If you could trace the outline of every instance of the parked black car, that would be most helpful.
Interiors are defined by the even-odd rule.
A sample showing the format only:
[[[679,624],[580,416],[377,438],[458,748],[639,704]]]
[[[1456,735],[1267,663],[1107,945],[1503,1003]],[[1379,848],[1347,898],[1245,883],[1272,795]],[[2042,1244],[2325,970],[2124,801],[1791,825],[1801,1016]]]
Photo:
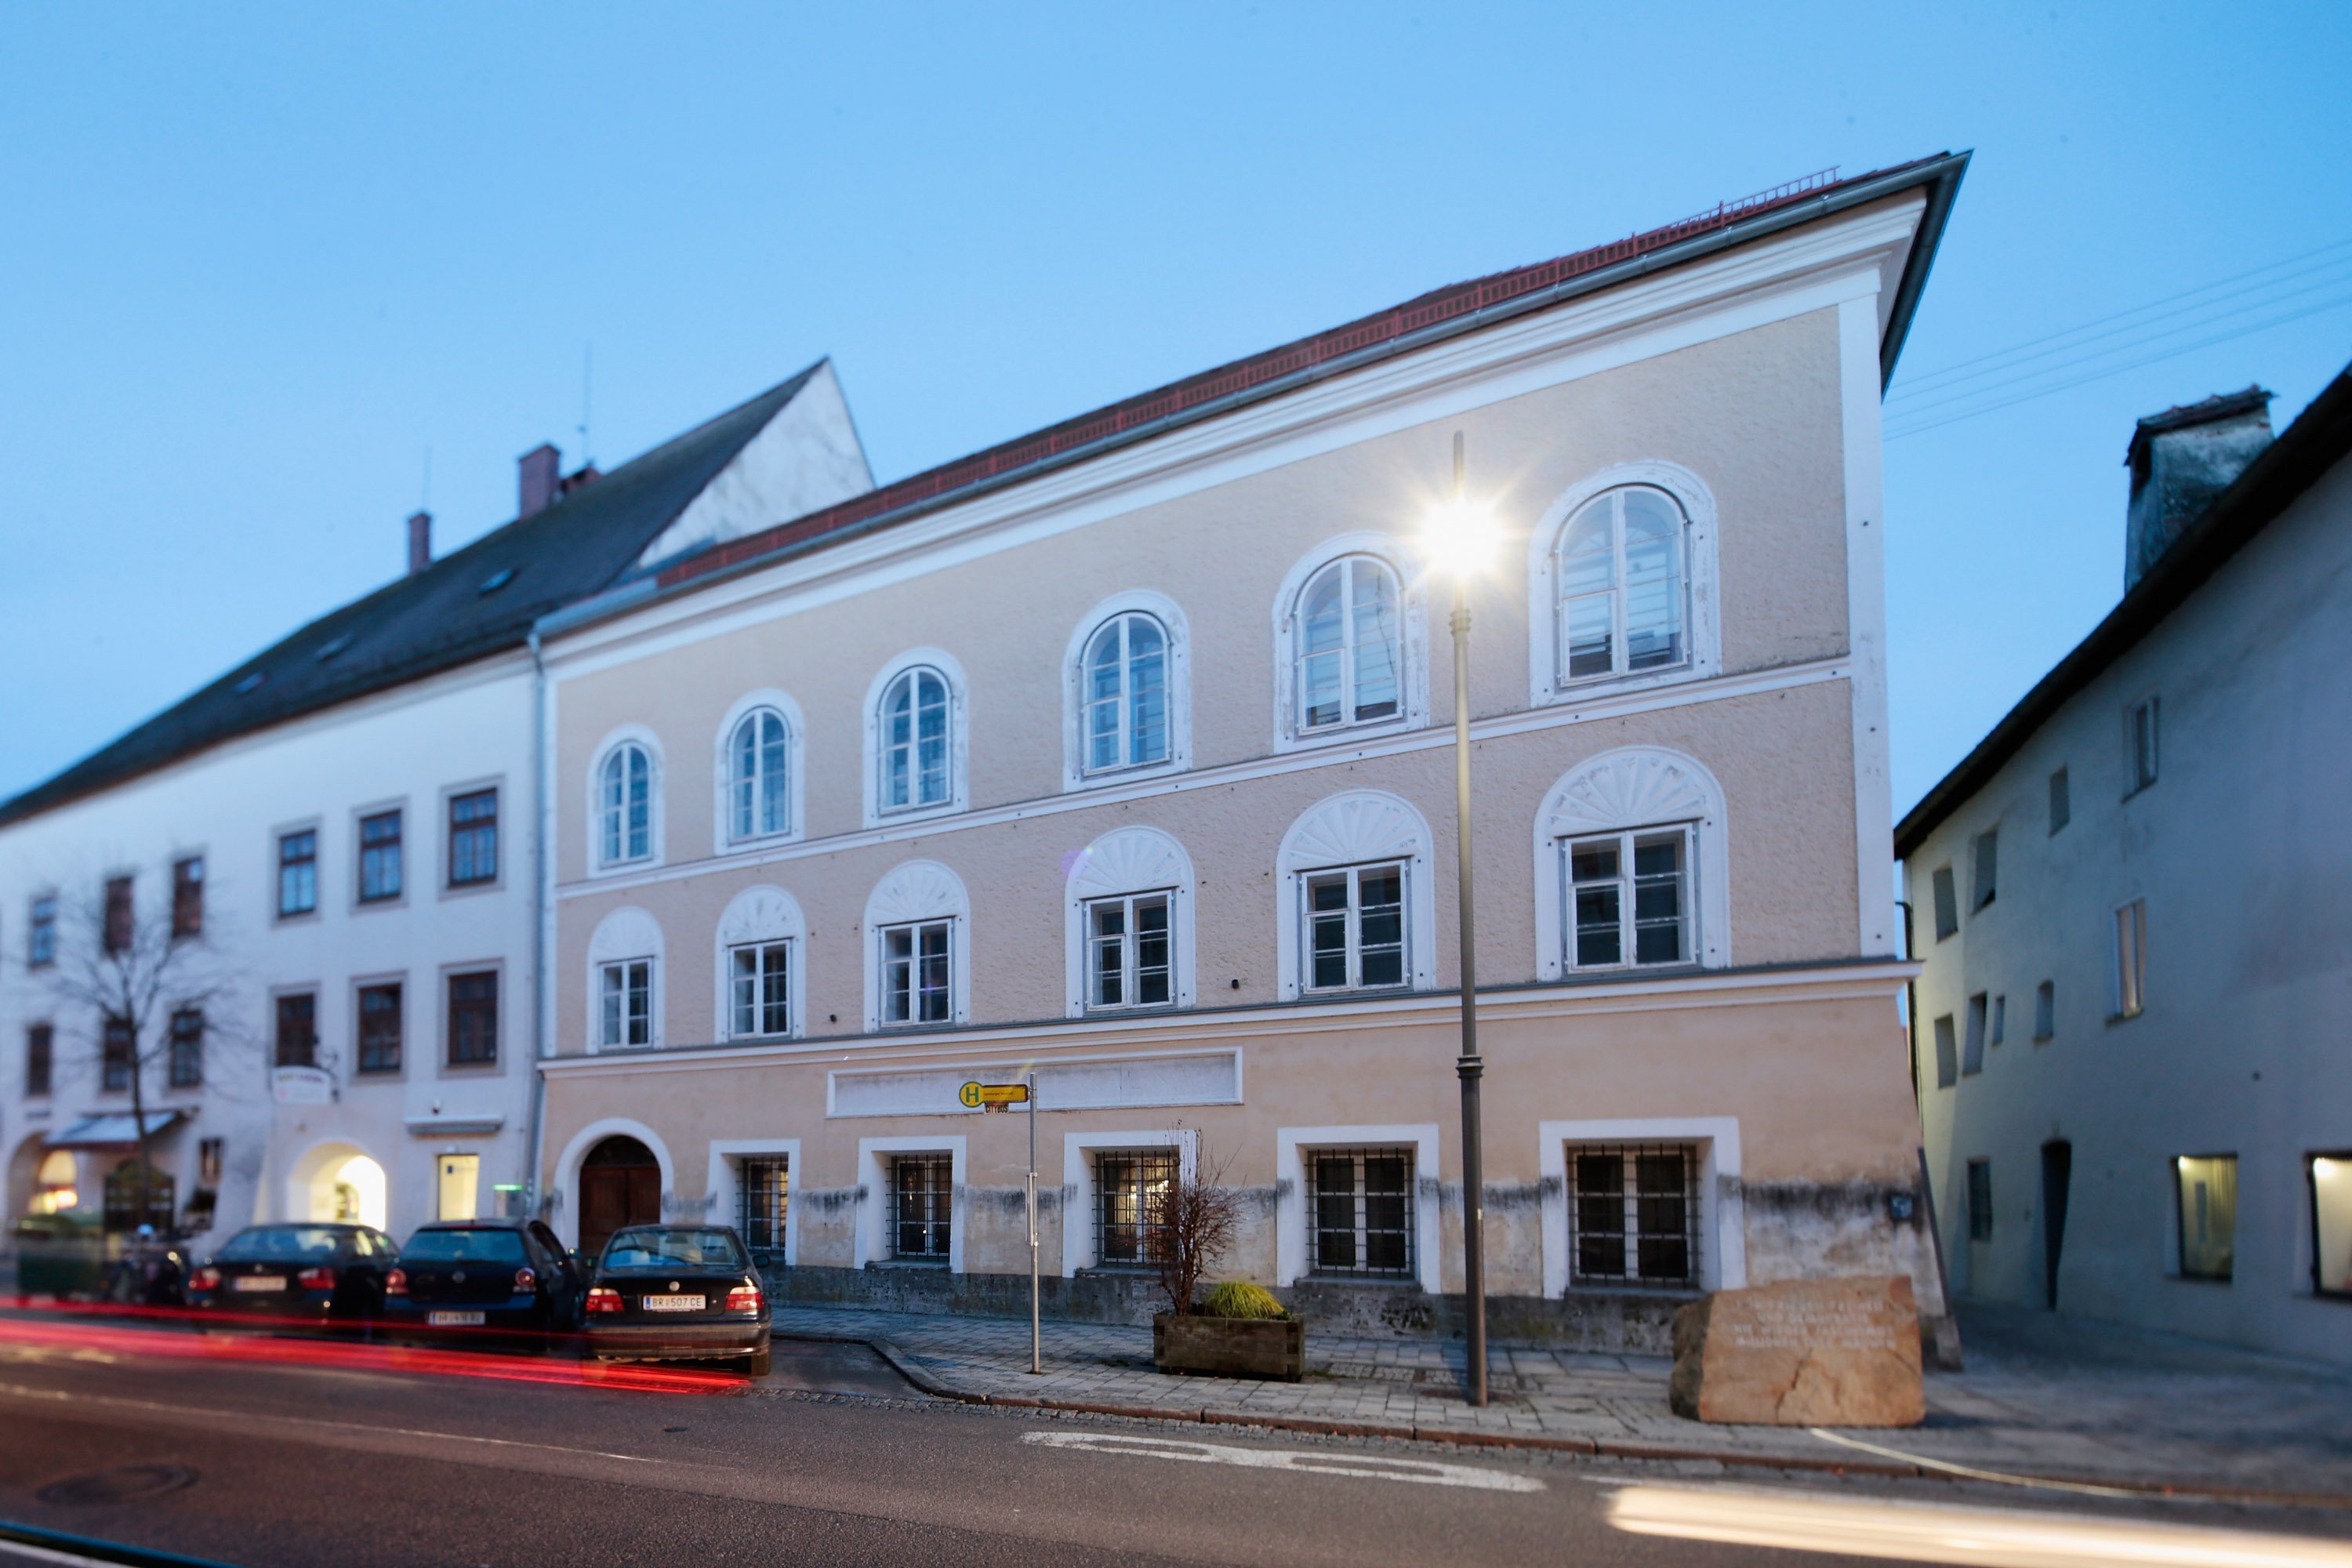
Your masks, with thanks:
[[[740,1360],[751,1376],[766,1376],[770,1368],[770,1311],[763,1289],[734,1229],[720,1226],[641,1226],[624,1228],[610,1238],[599,1260],[586,1302],[586,1339],[591,1352],[602,1360]]]
[[[579,1331],[587,1285],[586,1269],[565,1251],[551,1231],[538,1220],[494,1219],[435,1224],[420,1228],[408,1238],[385,1282],[386,1329],[404,1337],[452,1339],[465,1342],[535,1340]]]
[[[385,1279],[397,1251],[390,1237],[369,1226],[336,1223],[284,1223],[252,1226],[236,1234],[187,1279],[187,1297],[199,1327],[240,1325],[274,1329],[372,1329],[383,1314]]]

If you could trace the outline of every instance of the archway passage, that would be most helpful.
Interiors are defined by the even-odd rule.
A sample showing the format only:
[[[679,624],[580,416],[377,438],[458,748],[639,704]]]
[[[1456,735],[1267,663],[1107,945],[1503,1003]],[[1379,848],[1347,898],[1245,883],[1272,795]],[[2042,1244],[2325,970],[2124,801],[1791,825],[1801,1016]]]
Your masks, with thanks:
[[[352,1143],[334,1142],[315,1146],[302,1156],[289,1173],[284,1217],[290,1220],[363,1225],[382,1231],[389,1228],[388,1181],[382,1164]]]
[[[660,1216],[660,1172],[657,1161],[646,1145],[633,1138],[616,1135],[601,1140],[584,1157],[579,1176],[580,1249],[583,1256],[593,1259],[614,1232],[629,1225],[658,1223]]]

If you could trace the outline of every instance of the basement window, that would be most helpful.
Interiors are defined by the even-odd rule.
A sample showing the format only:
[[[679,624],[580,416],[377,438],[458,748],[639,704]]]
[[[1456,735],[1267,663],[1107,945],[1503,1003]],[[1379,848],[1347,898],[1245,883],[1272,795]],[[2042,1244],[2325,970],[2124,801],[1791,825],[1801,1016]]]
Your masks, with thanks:
[[[1568,1149],[1570,1255],[1572,1285],[1691,1287],[1700,1280],[1699,1149],[1694,1144],[1572,1145]]]

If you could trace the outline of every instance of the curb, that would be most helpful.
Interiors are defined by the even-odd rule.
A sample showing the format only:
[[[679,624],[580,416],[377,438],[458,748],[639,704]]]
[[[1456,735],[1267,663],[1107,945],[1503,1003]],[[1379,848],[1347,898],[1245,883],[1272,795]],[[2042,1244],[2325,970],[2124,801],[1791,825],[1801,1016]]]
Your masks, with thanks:
[[[1480,1447],[1555,1452],[1591,1458],[1711,1463],[1736,1468],[1890,1479],[1958,1480],[1970,1479],[1933,1465],[1780,1455],[1499,1431],[1324,1420],[1211,1407],[1175,1408],[990,1393],[957,1387],[923,1368],[900,1346],[882,1336],[793,1330],[771,1330],[776,1337],[810,1342],[861,1344],[872,1350],[922,1393],[967,1405],[1204,1425],[1244,1426],[1318,1436],[1376,1438]],[[2095,1487],[2159,1498],[2352,1510],[2352,1496],[2060,1475],[2019,1475],[2014,1480],[2064,1488]]]

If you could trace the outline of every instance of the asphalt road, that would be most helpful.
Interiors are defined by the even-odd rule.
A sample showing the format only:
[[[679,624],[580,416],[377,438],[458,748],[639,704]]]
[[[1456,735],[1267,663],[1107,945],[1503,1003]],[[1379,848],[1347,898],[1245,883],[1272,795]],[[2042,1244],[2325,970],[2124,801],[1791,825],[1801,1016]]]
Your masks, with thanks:
[[[2209,1536],[2185,1523],[2282,1532],[2311,1522],[2065,1505],[2063,1512],[1929,1486],[1730,1484],[1646,1467],[1251,1435],[1245,1431],[1030,1415],[923,1400],[862,1347],[777,1344],[776,1374],[763,1384],[598,1382],[563,1361],[468,1356],[404,1357],[377,1349],[200,1340],[183,1333],[31,1321],[0,1311],[0,1520],[239,1564],[548,1564],[666,1568],[719,1563],[1853,1563],[1858,1559],[2019,1563],[2158,1561],[2135,1545],[2143,1529],[2175,1568],[2209,1562],[2352,1563],[2342,1541]],[[0,1546],[0,1564],[61,1560]],[[1780,1550],[1774,1542],[1833,1546],[1832,1552]]]

